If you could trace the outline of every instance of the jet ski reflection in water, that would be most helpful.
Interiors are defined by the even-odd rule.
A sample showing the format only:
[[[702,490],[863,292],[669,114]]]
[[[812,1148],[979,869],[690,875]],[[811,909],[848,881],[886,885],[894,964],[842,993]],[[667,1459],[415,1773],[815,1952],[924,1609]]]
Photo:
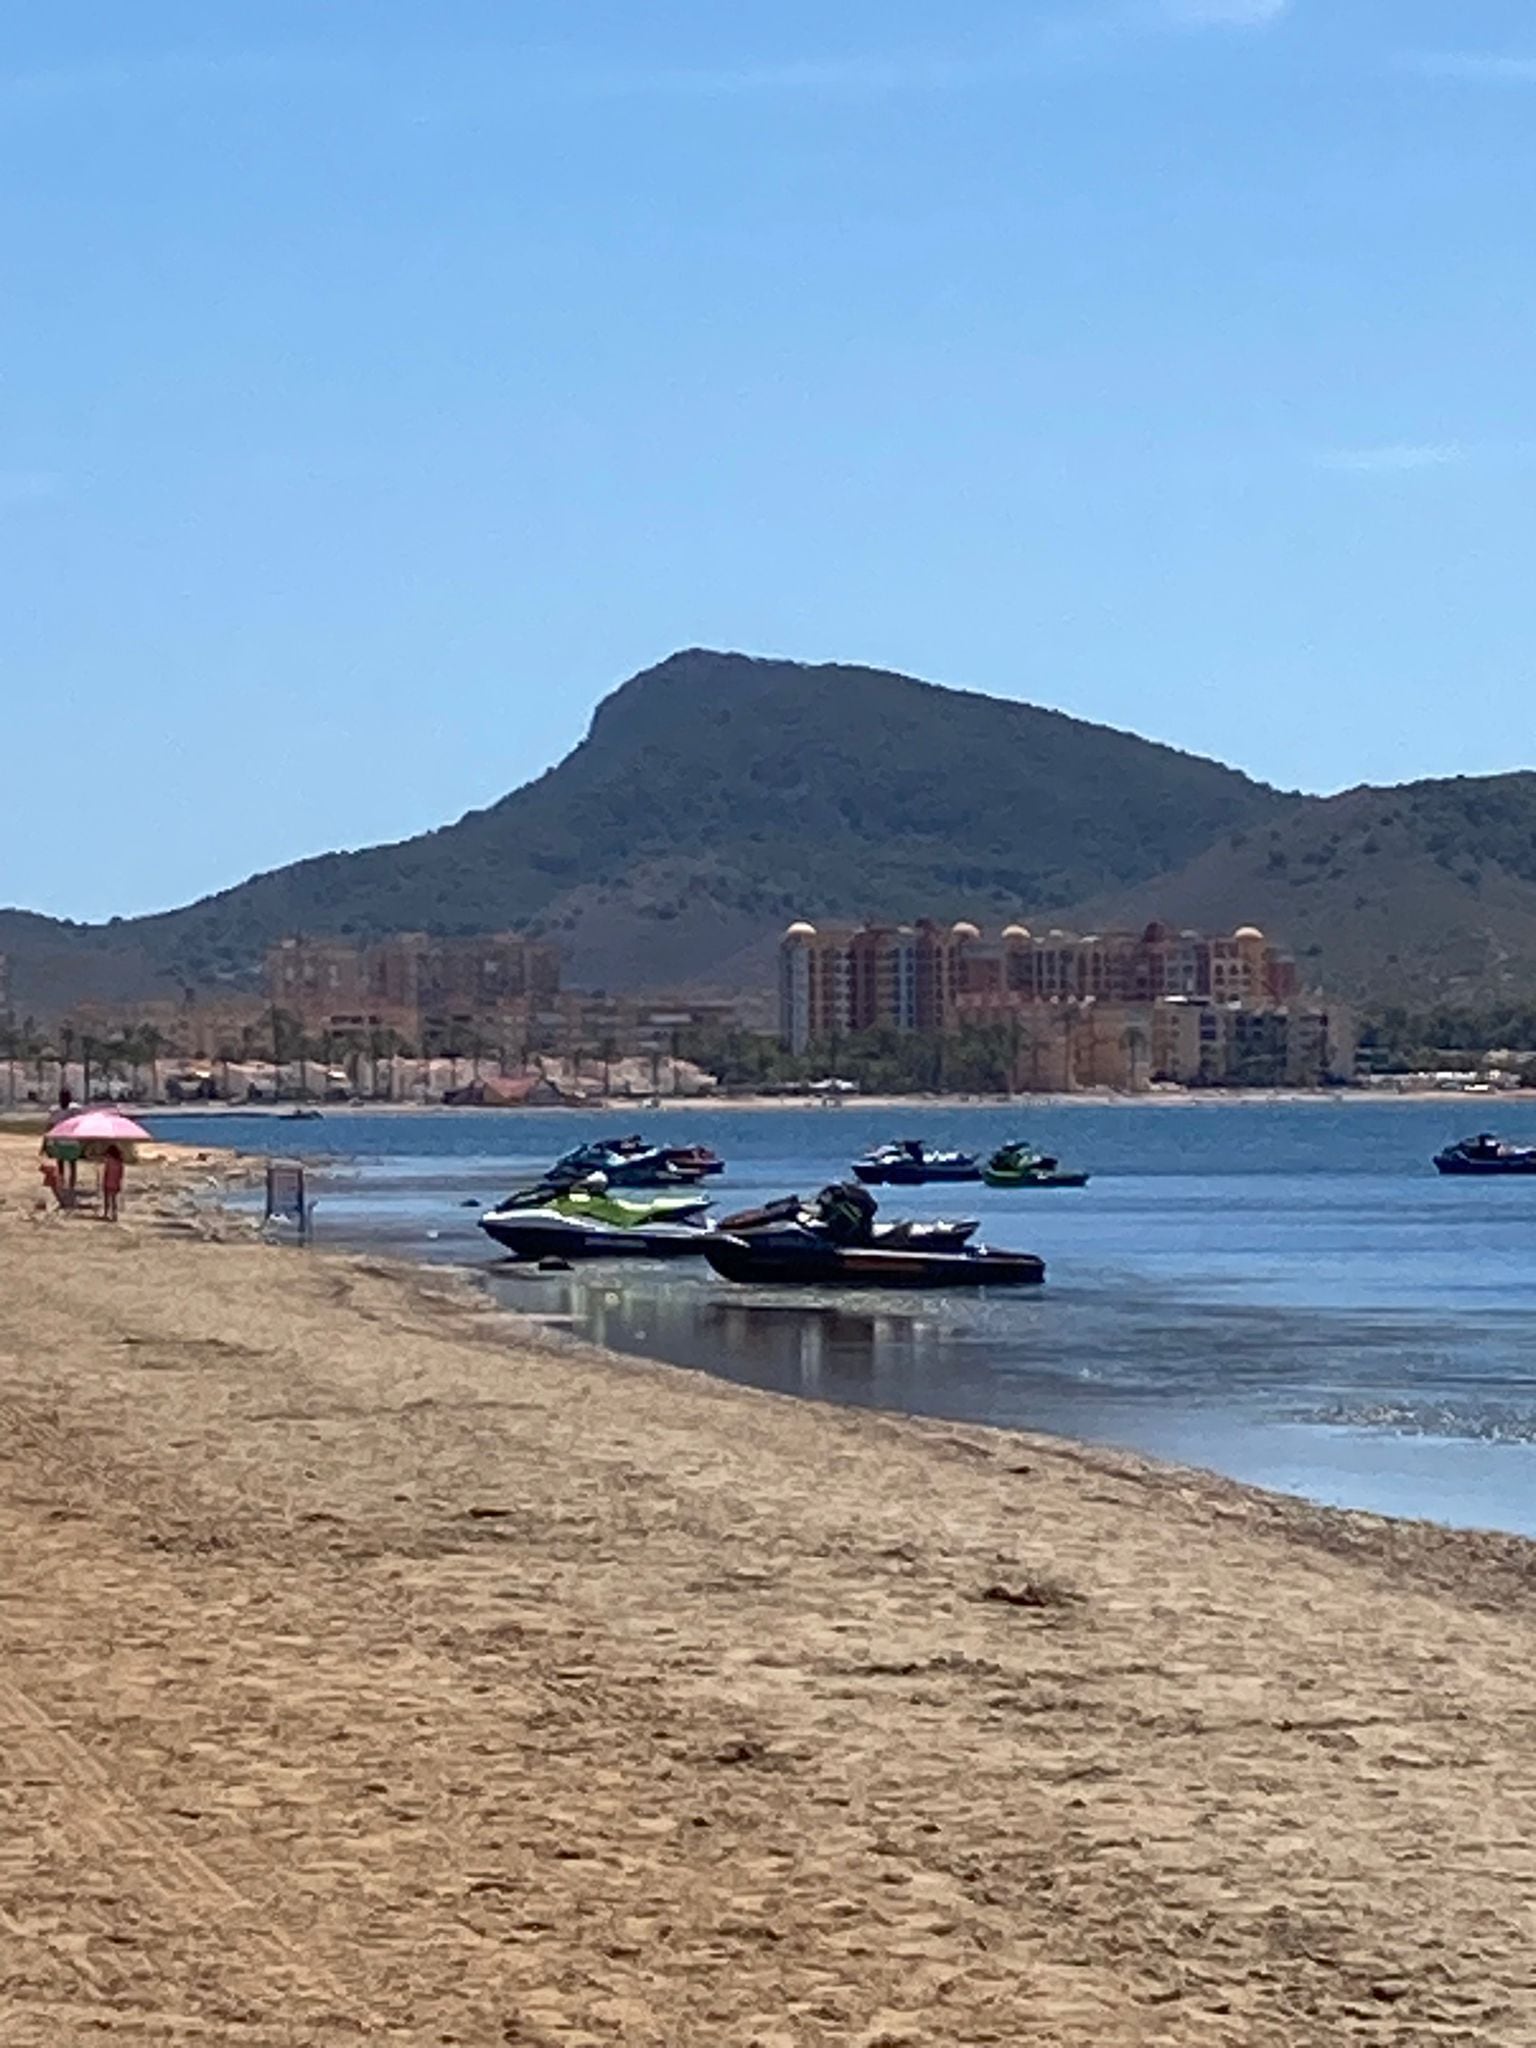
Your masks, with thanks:
[[[1038,1283],[1044,1278],[1044,1263],[1032,1254],[995,1251],[971,1243],[977,1221],[907,1219],[880,1225],[875,1200],[856,1182],[829,1185],[810,1203],[793,1197],[725,1219],[702,1247],[712,1269],[723,1278],[746,1283],[927,1287]]]

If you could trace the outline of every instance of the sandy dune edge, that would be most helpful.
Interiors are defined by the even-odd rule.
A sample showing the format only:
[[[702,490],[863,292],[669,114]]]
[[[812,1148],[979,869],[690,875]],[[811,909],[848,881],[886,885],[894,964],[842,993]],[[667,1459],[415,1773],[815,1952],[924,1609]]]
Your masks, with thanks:
[[[12,1147],[0,1166],[0,2043],[499,2043],[788,2048],[822,2043],[1527,2043],[1536,2038],[1536,1615],[1530,1546],[1305,1510],[1208,1479],[1042,1441],[819,1409],[548,1341],[449,1276],[205,1240],[180,1217],[174,1168],[122,1227],[30,1219],[30,1162]]]

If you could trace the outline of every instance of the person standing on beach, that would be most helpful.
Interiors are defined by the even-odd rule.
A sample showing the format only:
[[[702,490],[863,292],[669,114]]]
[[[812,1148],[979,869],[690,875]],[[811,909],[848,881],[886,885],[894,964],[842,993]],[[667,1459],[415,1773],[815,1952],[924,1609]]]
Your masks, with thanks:
[[[119,1200],[124,1178],[125,1165],[122,1151],[116,1144],[109,1144],[104,1154],[101,1171],[101,1185],[103,1216],[105,1220],[117,1222]]]
[[[51,1149],[60,1166],[60,1183],[59,1194],[60,1206],[72,1207],[76,1197],[80,1148],[65,1141],[54,1141]],[[73,1096],[68,1084],[61,1084],[59,1091],[57,1109],[49,1120],[49,1131],[73,1114]]]

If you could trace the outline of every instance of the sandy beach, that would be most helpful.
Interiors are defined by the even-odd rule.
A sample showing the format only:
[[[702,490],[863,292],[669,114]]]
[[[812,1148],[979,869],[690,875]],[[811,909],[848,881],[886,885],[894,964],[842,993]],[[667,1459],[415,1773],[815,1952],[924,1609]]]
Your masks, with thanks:
[[[133,1169],[122,1226],[35,1212],[35,1140],[0,1140],[0,2045],[219,2043],[304,2048],[352,2040],[529,2048],[798,2048],[911,2044],[1511,2044],[1535,2039],[1536,1546],[1308,1509],[1213,1479],[1051,1441],[821,1408],[583,1349],[499,1311],[461,1276],[263,1246],[204,1204],[216,1160]]]

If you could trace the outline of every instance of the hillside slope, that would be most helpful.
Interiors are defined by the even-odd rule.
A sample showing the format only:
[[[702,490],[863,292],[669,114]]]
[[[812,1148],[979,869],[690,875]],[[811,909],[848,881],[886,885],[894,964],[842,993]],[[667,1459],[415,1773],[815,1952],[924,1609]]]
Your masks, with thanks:
[[[1479,1003],[1536,990],[1536,773],[1434,780],[1385,789],[1365,787],[1303,804],[1261,826],[1232,832],[1179,870],[1128,891],[1109,891],[1078,907],[1074,917],[1087,924],[1161,917],[1176,923],[1220,927],[1250,916],[1296,951],[1307,979],[1356,1000],[1424,1004],[1436,1001]]]
[[[457,933],[524,925],[560,940],[572,984],[620,990],[761,986],[770,978],[775,935],[788,916],[1019,915],[1086,928],[1153,918],[1223,929],[1254,918],[1298,953],[1308,980],[1363,1000],[1482,1000],[1536,991],[1536,774],[1436,781],[1320,799],[1285,796],[1221,765],[1059,714],[853,666],[810,666],[693,649],[636,676],[600,705],[585,741],[548,774],[449,827],[393,845],[299,862],[168,914],[92,928],[0,911],[0,949],[12,958],[14,1007],[47,1015],[91,995],[126,1002],[219,983],[250,983],[266,946],[287,933],[370,935],[404,928]]]
[[[172,913],[90,930],[31,921],[1,943],[13,953],[17,1004],[43,1005],[42,968],[67,980],[70,992],[135,996],[249,974],[265,946],[288,932],[367,934],[407,928],[452,932],[531,924],[566,943],[573,982],[621,988],[739,978],[787,915],[1014,914],[1130,887],[1185,864],[1216,838],[1286,817],[1298,803],[1216,763],[1057,713],[852,666],[817,667],[693,649],[635,677],[600,705],[586,739],[555,770],[456,824],[396,845],[302,861]]]

